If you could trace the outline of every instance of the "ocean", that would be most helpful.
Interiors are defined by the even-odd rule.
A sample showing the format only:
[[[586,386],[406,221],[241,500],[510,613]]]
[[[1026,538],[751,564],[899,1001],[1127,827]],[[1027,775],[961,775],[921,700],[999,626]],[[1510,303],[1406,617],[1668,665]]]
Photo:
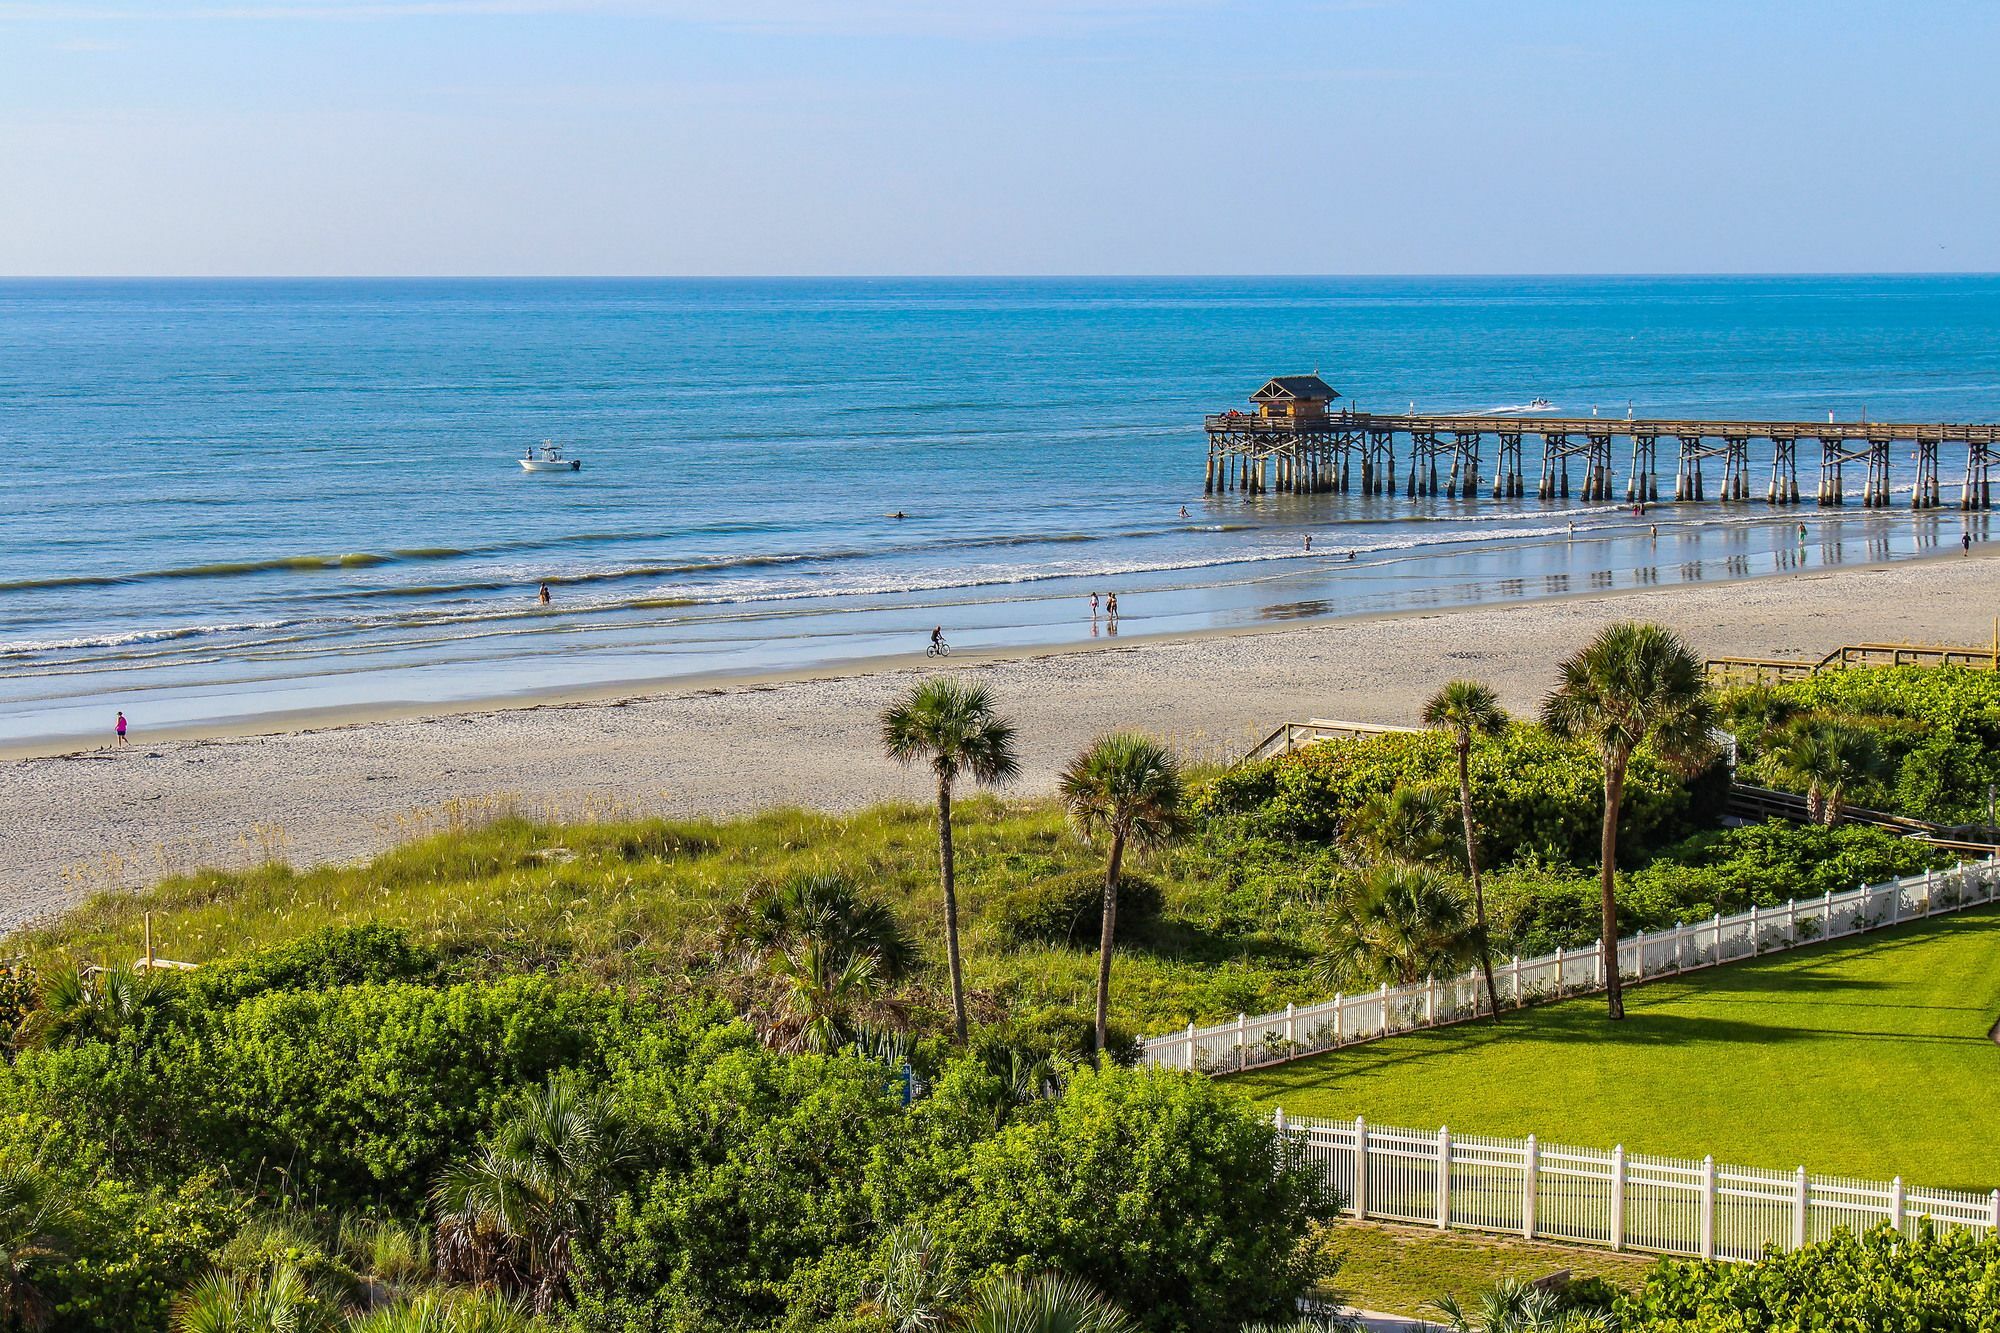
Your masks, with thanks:
[[[0,281],[0,745],[100,736],[121,708],[140,733],[362,705],[427,704],[848,663],[921,649],[934,625],[962,652],[1507,601],[1910,557],[1990,536],[1988,517],[1908,510],[1909,458],[1897,457],[1898,509],[1661,503],[1642,521],[1616,503],[1203,494],[1203,413],[1241,406],[1269,375],[1316,371],[1364,410],[1480,410],[1546,396],[1567,413],[1976,421],[2000,420],[2000,277],[365,281]],[[583,461],[576,473],[526,475],[514,460],[547,438]],[[1091,594],[1119,595],[1118,624],[1090,616]],[[1817,451],[1801,448],[1802,483],[1811,492]]]

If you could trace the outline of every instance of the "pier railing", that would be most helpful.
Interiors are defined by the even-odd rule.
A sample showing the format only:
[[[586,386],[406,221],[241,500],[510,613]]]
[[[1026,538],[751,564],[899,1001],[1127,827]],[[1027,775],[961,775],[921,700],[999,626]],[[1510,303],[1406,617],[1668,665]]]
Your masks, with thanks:
[[[2000,901],[2000,857],[1835,893],[1625,937],[1616,949],[1620,976],[1630,985]],[[1256,1016],[1240,1014],[1232,1021],[1144,1038],[1141,1063],[1212,1073],[1230,1073],[1277,1064],[1402,1033],[1466,1021],[1490,1013],[1482,976],[1473,968],[1461,975],[1366,991]],[[1602,948],[1595,946],[1495,964],[1502,1007],[1513,1008],[1603,990]]]
[[[1711,681],[1719,684],[1760,684],[1809,678],[1825,671],[1870,666],[1955,666],[1983,670],[2000,670],[2000,633],[1996,633],[1995,645],[1988,647],[1879,643],[1843,645],[1817,660],[1741,657],[1721,657],[1706,659],[1706,670]]]

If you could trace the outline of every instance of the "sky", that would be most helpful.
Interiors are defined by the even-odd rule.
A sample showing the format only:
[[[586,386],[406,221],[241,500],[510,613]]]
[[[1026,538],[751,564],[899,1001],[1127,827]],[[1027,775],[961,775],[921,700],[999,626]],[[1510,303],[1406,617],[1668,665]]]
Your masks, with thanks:
[[[1883,272],[2000,270],[2000,4],[1992,1],[1358,0],[389,0],[0,0],[0,273],[19,275],[665,275]]]

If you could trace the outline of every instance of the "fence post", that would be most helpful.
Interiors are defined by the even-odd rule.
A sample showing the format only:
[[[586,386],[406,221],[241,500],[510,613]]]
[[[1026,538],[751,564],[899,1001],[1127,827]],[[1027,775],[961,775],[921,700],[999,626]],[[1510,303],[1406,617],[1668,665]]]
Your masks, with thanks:
[[[1809,1185],[1806,1169],[1801,1165],[1796,1169],[1792,1229],[1791,1250],[1802,1249],[1806,1243],[1809,1200]]]
[[[1240,1010],[1236,1026],[1236,1047],[1238,1058],[1239,1073],[1247,1067],[1246,1031],[1247,1021],[1246,1015]]]
[[[1512,958],[1510,973],[1510,997],[1514,1008],[1519,1009],[1522,1005],[1522,995],[1520,975],[1521,967],[1521,961],[1517,953]]]
[[[1565,948],[1559,944],[1555,955],[1556,969],[1555,976],[1554,997],[1559,998],[1564,994],[1565,970]]]
[[[1749,923],[1751,947],[1751,953],[1753,957],[1757,956],[1760,950],[1760,937],[1759,908],[1754,902],[1749,908]]]
[[[1625,1234],[1626,1158],[1624,1147],[1620,1144],[1614,1147],[1612,1154],[1612,1168],[1610,1210],[1611,1245],[1614,1251],[1624,1250]]]
[[[1450,1222],[1450,1198],[1452,1143],[1448,1128],[1441,1126],[1438,1132],[1435,1199],[1436,1211],[1436,1224],[1439,1229],[1448,1229]]]
[[[1794,947],[1799,943],[1798,934],[1797,909],[1797,901],[1795,897],[1787,901],[1787,944]]]
[[[1594,943],[1591,953],[1592,965],[1593,989],[1602,989],[1606,984],[1603,966],[1603,939],[1601,935]]]
[[[1190,1022],[1187,1027],[1185,1064],[1187,1069],[1191,1071],[1197,1067],[1197,1048],[1196,1027],[1194,1023]]]
[[[1711,1260],[1715,1258],[1715,1219],[1716,1185],[1715,1161],[1711,1154],[1704,1158],[1702,1166],[1701,1189],[1700,1244],[1702,1259]]]
[[[1354,1125],[1354,1185],[1352,1211],[1356,1219],[1366,1219],[1368,1214],[1369,1196],[1368,1133],[1365,1119],[1357,1115]]]
[[[1336,1047],[1344,1044],[1345,1037],[1344,1024],[1344,993],[1337,991],[1334,1003],[1334,1043]]]
[[[1903,1232],[1905,1216],[1905,1193],[1902,1177],[1898,1175],[1892,1179],[1890,1190],[1890,1220],[1892,1227],[1899,1235]]]
[[[1641,929],[1635,936],[1636,949],[1637,979],[1642,982],[1646,977],[1645,944],[1646,933]]]
[[[1525,1239],[1534,1240],[1537,1228],[1539,1161],[1540,1156],[1538,1138],[1532,1133],[1527,1137],[1524,1161],[1522,1208],[1522,1233]],[[1996,1210],[2000,1210],[2000,1191],[1996,1191]],[[1996,1225],[1996,1232],[2000,1234],[2000,1225]],[[1996,1216],[2000,1216],[2000,1211],[1996,1211]]]
[[[1425,1007],[1425,1020],[1426,1026],[1434,1026],[1436,1021],[1436,984],[1434,974],[1426,976]]]
[[[1831,939],[1834,935],[1831,911],[1831,903],[1832,893],[1830,889],[1824,892],[1823,901],[1823,938]]]
[[[1273,1123],[1275,1131],[1281,1139],[1288,1133],[1286,1114],[1282,1106],[1275,1108],[1273,1116]]]
[[[1385,981],[1380,987],[1378,992],[1381,1009],[1381,1033],[1385,1036],[1391,1032],[1389,998],[1389,986]]]
[[[2000,1189],[1994,1189],[1990,1195],[1989,1214],[1989,1225],[1994,1235],[2000,1236]]]
[[[1892,882],[1889,887],[1890,893],[1890,923],[1895,924],[1901,921],[1901,886],[1899,882]]]
[[[1718,965],[1723,962],[1721,951],[1721,943],[1722,923],[1721,916],[1718,912],[1713,918],[1713,948],[1711,962]]]
[[[1285,1039],[1288,1049],[1296,1045],[1296,1008],[1294,1003],[1288,1002],[1286,1008]]]
[[[1674,946],[1676,975],[1680,973],[1685,969],[1684,956],[1684,948],[1686,925],[1677,921],[1675,928],[1675,941]]]

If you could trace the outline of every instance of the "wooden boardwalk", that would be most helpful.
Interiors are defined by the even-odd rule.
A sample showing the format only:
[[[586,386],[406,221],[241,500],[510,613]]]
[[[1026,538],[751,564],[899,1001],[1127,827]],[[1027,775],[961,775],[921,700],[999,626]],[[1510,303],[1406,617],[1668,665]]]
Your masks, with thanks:
[[[1207,415],[1207,492],[1395,494],[1400,479],[1407,496],[1519,498],[1527,493],[1524,458],[1532,446],[1541,454],[1535,493],[1541,499],[1612,500],[1620,486],[1628,504],[1659,501],[1659,457],[1663,441],[1674,451],[1673,500],[1749,501],[1754,490],[1774,506],[1800,503],[1800,454],[1816,451],[1819,471],[1814,497],[1823,506],[1847,503],[1846,477],[1858,471],[1864,480],[1859,503],[1873,508],[1891,504],[1891,453],[1906,447],[1915,466],[1911,506],[1922,509],[1942,507],[1945,469],[1956,479],[1956,508],[1992,509],[1994,484],[2000,477],[2000,424],[1760,421],[1729,419],[1646,419],[1552,416],[1381,414],[1331,409],[1331,399],[1282,404],[1290,411],[1274,416],[1269,400],[1252,396],[1257,409]],[[1772,455],[1753,479],[1750,442],[1768,442]],[[1711,460],[1720,460],[1719,486],[1710,497]],[[1484,472],[1487,441],[1493,442],[1492,472]]]

